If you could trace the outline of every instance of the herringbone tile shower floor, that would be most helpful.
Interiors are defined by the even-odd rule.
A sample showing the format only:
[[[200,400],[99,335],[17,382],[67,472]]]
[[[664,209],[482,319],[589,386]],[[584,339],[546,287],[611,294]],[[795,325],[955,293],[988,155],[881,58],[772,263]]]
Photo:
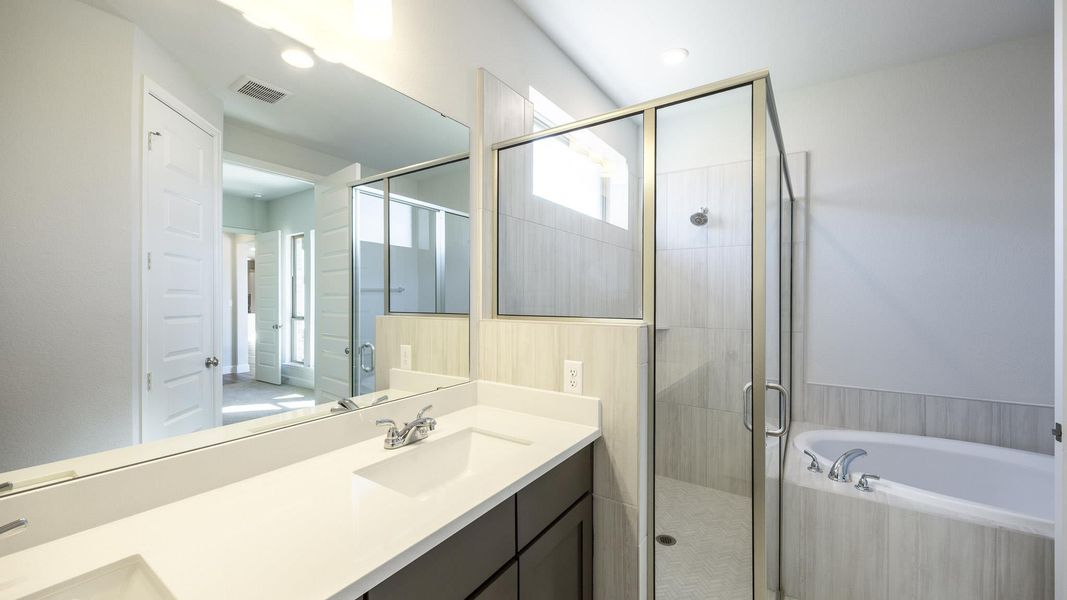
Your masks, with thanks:
[[[656,535],[669,534],[678,540],[674,546],[656,545],[656,600],[738,600],[751,598],[751,510],[749,498],[669,478],[656,476]]]

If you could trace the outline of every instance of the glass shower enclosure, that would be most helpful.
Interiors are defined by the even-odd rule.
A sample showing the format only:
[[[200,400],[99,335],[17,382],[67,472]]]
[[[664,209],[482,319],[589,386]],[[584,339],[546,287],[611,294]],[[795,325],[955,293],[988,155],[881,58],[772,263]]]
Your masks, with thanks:
[[[768,73],[762,70],[493,145],[497,219],[497,261],[493,316],[648,323],[649,328],[648,453],[645,469],[646,579],[648,596],[663,599],[774,599],[780,597],[779,564],[781,473],[790,420],[792,301],[793,196]]]
[[[366,178],[352,185],[353,304],[352,338],[356,343],[352,358],[352,395],[357,396],[379,390],[375,362],[376,319],[381,315],[414,313],[465,314],[469,312],[469,269],[470,219],[466,210],[469,157],[460,154]]]

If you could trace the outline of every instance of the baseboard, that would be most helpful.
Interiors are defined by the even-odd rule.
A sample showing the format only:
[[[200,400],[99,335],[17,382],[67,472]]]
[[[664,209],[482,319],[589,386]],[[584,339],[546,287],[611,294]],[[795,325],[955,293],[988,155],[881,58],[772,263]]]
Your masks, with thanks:
[[[222,372],[225,374],[235,374],[246,373],[250,372],[250,368],[249,364],[243,364],[239,365],[231,365],[222,367]]]
[[[283,374],[281,378],[282,383],[284,384],[311,389],[314,389],[314,383],[313,379],[306,379]]]

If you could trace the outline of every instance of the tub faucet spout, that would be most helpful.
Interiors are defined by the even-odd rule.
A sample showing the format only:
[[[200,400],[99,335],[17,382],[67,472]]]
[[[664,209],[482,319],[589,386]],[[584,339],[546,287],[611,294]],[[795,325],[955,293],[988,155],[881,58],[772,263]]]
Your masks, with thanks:
[[[858,458],[867,455],[866,451],[860,448],[856,448],[844,452],[833,464],[828,474],[828,478],[837,482],[851,482],[850,466],[853,461]]]

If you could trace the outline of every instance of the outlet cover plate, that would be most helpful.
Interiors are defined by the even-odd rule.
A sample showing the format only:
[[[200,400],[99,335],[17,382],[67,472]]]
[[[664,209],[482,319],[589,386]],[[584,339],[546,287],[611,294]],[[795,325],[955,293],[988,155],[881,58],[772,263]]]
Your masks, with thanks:
[[[583,386],[583,364],[581,361],[565,360],[564,365],[563,390],[565,393],[581,395]]]

